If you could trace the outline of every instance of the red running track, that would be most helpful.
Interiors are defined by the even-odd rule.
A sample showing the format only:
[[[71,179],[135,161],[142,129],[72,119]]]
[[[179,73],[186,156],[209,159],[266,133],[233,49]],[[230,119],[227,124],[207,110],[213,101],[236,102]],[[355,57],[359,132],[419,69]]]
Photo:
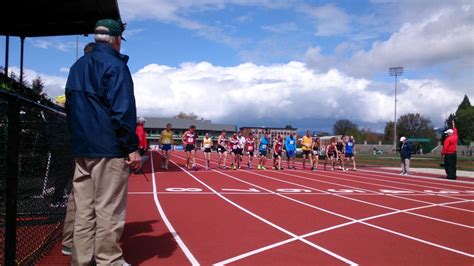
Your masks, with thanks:
[[[174,152],[170,170],[165,172],[160,169],[161,157],[157,152],[153,152],[146,176],[140,175],[130,176],[127,219],[122,245],[126,260],[133,265],[187,265],[191,264],[282,265],[327,265],[348,264],[383,265],[474,265],[474,183],[460,182],[450,182],[446,180],[403,177],[387,172],[364,170],[355,172],[286,170],[281,171],[235,170],[216,170],[216,158],[212,160],[213,169],[204,172],[202,152],[198,154],[199,171],[184,171],[184,152]],[[57,262],[59,247],[44,262]]]

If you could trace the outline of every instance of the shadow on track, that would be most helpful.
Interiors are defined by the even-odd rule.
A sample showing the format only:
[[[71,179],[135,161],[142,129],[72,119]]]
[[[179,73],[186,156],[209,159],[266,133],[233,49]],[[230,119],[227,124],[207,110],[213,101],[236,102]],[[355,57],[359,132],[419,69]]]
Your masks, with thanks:
[[[124,233],[122,239],[122,248],[127,262],[133,265],[139,265],[146,261],[151,259],[166,258],[172,256],[178,246],[171,233],[167,232],[158,236],[154,236],[150,233],[157,231],[152,226],[160,221],[155,220],[151,220],[147,221],[135,222],[127,223],[125,226]]]

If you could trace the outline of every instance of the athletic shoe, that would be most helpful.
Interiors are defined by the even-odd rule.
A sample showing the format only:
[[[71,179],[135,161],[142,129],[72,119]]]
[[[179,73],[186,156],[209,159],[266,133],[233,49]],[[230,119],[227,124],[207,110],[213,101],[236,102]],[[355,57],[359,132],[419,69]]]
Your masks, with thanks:
[[[265,170],[267,169],[263,166],[261,166],[261,170]]]
[[[311,167],[311,171],[314,171],[314,167]]]
[[[258,165],[257,168],[257,170],[262,170],[260,165]]]
[[[61,253],[66,256],[72,256],[72,249],[68,247],[64,246],[62,246]]]
[[[402,175],[407,176],[409,175],[409,173],[405,173]]]
[[[233,170],[237,170],[237,169],[234,165],[232,168]]]
[[[357,171],[357,169],[355,168],[351,169],[354,171]]]

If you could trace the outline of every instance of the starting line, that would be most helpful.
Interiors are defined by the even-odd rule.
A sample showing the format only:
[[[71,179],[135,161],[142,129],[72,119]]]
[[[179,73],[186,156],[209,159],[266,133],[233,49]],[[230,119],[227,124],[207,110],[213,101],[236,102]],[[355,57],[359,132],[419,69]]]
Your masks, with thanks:
[[[474,190],[466,190],[462,191],[450,190],[423,190],[422,193],[432,194],[437,195],[466,195],[474,195]],[[368,194],[372,195],[374,192],[357,189],[326,189],[327,193],[334,194]],[[297,193],[308,194],[306,193],[315,194],[321,194],[321,192],[310,190],[312,189],[290,188],[280,188],[273,191],[279,193]],[[227,188],[223,188],[218,192],[229,192],[247,194],[262,193],[266,193],[256,188],[241,189]],[[202,188],[194,188],[170,187],[165,189],[166,192],[195,193],[204,192]],[[384,194],[388,194],[419,195],[421,192],[417,192],[408,190],[380,189],[379,188],[378,192]]]

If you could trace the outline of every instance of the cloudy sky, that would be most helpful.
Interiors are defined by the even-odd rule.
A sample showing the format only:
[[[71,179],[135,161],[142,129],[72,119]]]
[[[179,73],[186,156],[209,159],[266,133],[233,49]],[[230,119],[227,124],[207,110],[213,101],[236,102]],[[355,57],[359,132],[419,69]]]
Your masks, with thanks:
[[[123,44],[122,52],[130,56],[129,66],[133,74],[138,111],[140,115],[164,117],[175,115],[181,111],[190,112],[215,122],[234,123],[238,125],[263,125],[282,126],[290,124],[301,129],[330,130],[335,120],[345,118],[354,121],[361,127],[382,131],[386,121],[394,119],[394,79],[388,75],[388,67],[403,66],[405,70],[398,83],[398,115],[415,112],[430,117],[435,126],[441,126],[447,114],[454,112],[465,94],[474,100],[474,13],[472,1],[410,0],[335,1],[247,0],[118,0],[122,17],[128,25],[125,35],[127,42]],[[69,67],[76,60],[76,35],[66,37],[32,38],[26,40],[26,76],[31,79],[39,74],[45,82],[48,94],[53,97],[62,94]],[[19,39],[11,39],[11,65],[18,69]],[[79,50],[93,38],[80,36]],[[4,51],[5,39],[0,39],[0,50]],[[0,56],[1,65],[4,61],[4,52]]]

